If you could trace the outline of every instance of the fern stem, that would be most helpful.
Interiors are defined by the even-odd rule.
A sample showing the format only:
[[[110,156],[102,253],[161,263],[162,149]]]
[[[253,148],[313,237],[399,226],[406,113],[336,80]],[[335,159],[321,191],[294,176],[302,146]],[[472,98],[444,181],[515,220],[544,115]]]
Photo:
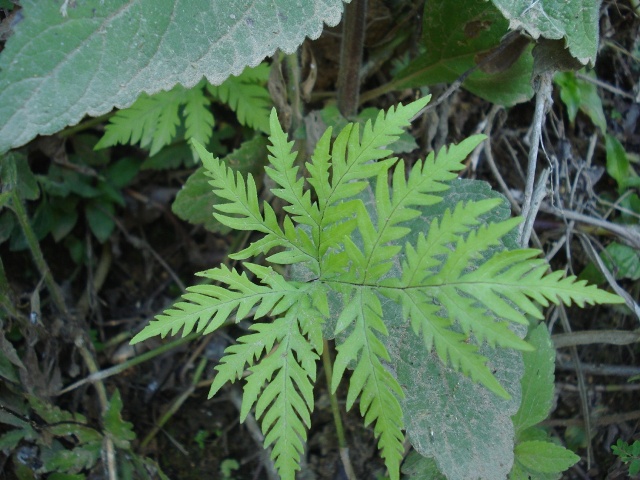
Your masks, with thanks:
[[[112,438],[105,434],[103,441],[103,446],[106,456],[107,471],[109,480],[117,480],[118,478],[116,463],[115,450]],[[91,350],[87,346],[81,333],[75,339],[75,344],[87,367],[91,375],[97,373],[99,370],[97,363]],[[105,414],[109,406],[109,402],[105,386],[102,381],[95,381],[94,386],[97,392],[102,414]]]
[[[69,137],[83,131],[91,128],[106,121],[114,115],[115,111],[97,117],[91,118],[85,121],[73,126],[67,128],[58,133],[57,135],[63,138]]]
[[[329,346],[327,340],[323,338],[323,351],[322,355],[323,363],[328,389],[330,396],[330,402],[336,428],[336,433],[338,438],[339,452],[348,480],[356,480],[356,476],[350,461],[347,443],[336,394],[331,392],[332,378],[333,371]]]
[[[283,62],[286,74],[287,82],[286,80],[287,96],[292,109],[292,123],[290,131],[294,132],[299,128],[302,123],[302,113],[300,91],[300,67],[298,57],[298,53],[297,51],[292,54],[286,55]]]

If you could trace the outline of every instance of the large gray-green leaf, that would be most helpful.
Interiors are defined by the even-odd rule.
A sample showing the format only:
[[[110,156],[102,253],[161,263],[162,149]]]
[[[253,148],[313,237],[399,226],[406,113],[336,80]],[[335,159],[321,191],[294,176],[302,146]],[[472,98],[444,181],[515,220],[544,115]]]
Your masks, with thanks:
[[[594,64],[596,59],[599,36],[599,7],[602,0],[491,0],[507,19],[511,29],[523,29],[536,40],[541,36],[548,39],[564,39],[569,52],[584,65],[588,63]]]
[[[414,334],[410,326],[402,320],[400,309],[392,302],[386,302],[383,307],[390,335],[383,339],[392,358],[393,368],[406,394],[402,404],[406,430],[413,446],[421,455],[434,458],[440,471],[449,479],[505,478],[513,464],[514,430],[511,417],[517,410],[520,403],[520,380],[523,374],[522,353],[511,349],[482,347],[479,352],[489,359],[489,365],[496,377],[511,396],[510,400],[502,399],[482,386],[444,365],[435,354],[426,351],[422,338]],[[427,207],[422,207],[423,217],[413,221],[426,225],[426,217],[440,214],[460,201],[478,200],[499,197],[485,182],[458,180],[452,182],[441,203]],[[485,221],[492,222],[503,220],[511,216],[508,204],[505,199],[503,204],[486,216]],[[503,240],[509,249],[516,247],[515,240],[512,234]],[[524,333],[520,327],[518,332],[522,337]]]
[[[423,35],[421,41],[425,51],[397,75],[393,83],[396,88],[417,87],[444,82],[452,82],[480,62],[497,47],[508,30],[508,23],[494,6],[484,0],[464,0],[460,1],[440,0],[431,0],[426,2],[423,16]],[[503,65],[498,65],[498,59],[493,59],[492,69],[477,70],[466,79],[463,86],[470,91],[492,102],[505,105],[510,105],[528,100],[534,94],[530,84],[533,60],[530,51],[520,39],[508,46],[500,54]]]
[[[315,38],[321,33],[323,22],[333,26],[339,22],[343,7],[342,0],[80,0],[70,3],[66,18],[60,12],[60,2],[24,0],[21,21],[14,26],[14,33],[0,55],[0,152],[25,144],[39,134],[51,134],[78,122],[87,114],[95,116],[109,112],[113,107],[124,108],[132,104],[141,92],[152,94],[180,84],[190,89],[205,76],[212,84],[221,84],[230,74],[239,75],[247,65],[254,66],[277,49],[292,53],[306,37]]]

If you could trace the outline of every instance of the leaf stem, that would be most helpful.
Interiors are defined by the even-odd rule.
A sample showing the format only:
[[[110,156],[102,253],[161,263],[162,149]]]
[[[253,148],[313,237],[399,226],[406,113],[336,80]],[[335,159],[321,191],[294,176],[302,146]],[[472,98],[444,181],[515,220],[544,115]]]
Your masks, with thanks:
[[[552,73],[546,72],[539,75],[539,82],[536,94],[536,101],[530,141],[531,146],[529,151],[528,160],[528,165],[524,197],[521,213],[525,220],[520,226],[518,242],[520,246],[524,248],[529,242],[533,226],[533,222],[537,214],[541,201],[540,194],[536,195],[534,189],[544,194],[544,187],[549,174],[542,175],[538,182],[539,189],[535,189],[536,181],[536,167],[538,160],[538,154],[540,145],[542,141],[542,127],[546,117],[546,113],[552,102],[551,96],[552,90]]]
[[[366,24],[367,0],[352,0],[345,8],[343,24],[337,99],[338,107],[343,116],[349,119],[356,115],[359,102],[360,79],[364,42],[364,37]]]
[[[78,381],[56,393],[56,395],[61,395],[77,388],[85,384],[100,381],[109,377],[120,373],[134,366],[152,359],[185,343],[187,343],[202,335],[196,332],[165,344],[157,348],[136,356],[122,363],[100,371],[93,372],[87,377]]]
[[[329,346],[327,340],[323,339],[324,346],[322,356],[324,369],[330,398],[331,408],[333,414],[338,440],[340,457],[342,461],[348,480],[356,480],[356,476],[350,461],[348,445],[346,439],[337,398],[335,393],[331,393],[332,377],[332,365]]]
[[[63,138],[69,137],[83,131],[91,128],[104,122],[110,118],[114,115],[115,111],[113,111],[106,114],[96,117],[90,118],[85,121],[73,126],[67,128],[57,133],[57,135]]]
[[[19,222],[34,260],[39,271],[43,277],[54,303],[59,311],[66,319],[70,319],[70,315],[66,306],[62,292],[52,275],[41,249],[37,238],[30,223],[25,209],[15,189],[12,192],[12,208]]]
[[[291,106],[292,112],[292,123],[290,131],[294,132],[299,128],[302,123],[302,112],[300,92],[300,68],[297,51],[292,54],[287,55],[284,60],[283,65],[285,69],[287,81],[286,80],[287,97]]]

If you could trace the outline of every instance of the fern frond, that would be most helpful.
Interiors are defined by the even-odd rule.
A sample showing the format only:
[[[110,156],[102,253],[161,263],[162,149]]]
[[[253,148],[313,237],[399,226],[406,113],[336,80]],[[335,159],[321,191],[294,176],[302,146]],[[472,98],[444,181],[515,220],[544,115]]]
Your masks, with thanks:
[[[291,318],[279,318],[272,324],[255,324],[250,327],[255,333],[248,334],[239,338],[237,344],[228,347],[218,366],[214,367],[218,371],[210,389],[209,398],[213,397],[224,384],[240,379],[247,366],[252,366],[262,356],[263,352],[270,352],[276,342],[281,341],[290,327]],[[322,330],[323,321],[329,314],[327,299],[327,290],[321,283],[311,285],[305,285],[305,289],[300,291],[303,296],[299,299],[301,305],[294,309],[301,334],[306,337],[312,348],[317,354],[321,354],[323,349]],[[266,270],[261,278],[267,283],[270,277],[278,285],[282,277],[272,275],[272,271]],[[255,397],[247,398],[251,404],[255,403]],[[306,357],[302,361],[306,362],[313,357]],[[301,350],[306,347],[300,346]],[[271,283],[272,288],[275,283]]]
[[[503,202],[495,198],[457,203],[453,209],[428,207],[441,201],[454,202],[453,195],[443,194],[462,167],[465,156],[483,139],[479,135],[417,162],[409,173],[387,150],[426,102],[427,98],[383,113],[362,128],[349,123],[332,143],[330,130],[322,136],[307,166],[308,178],[303,178],[289,140],[272,112],[268,176],[277,184],[273,193],[286,203],[280,220],[271,206],[260,202],[254,177],[238,175],[194,140],[194,147],[201,157],[214,192],[222,201],[214,207],[214,217],[229,228],[260,233],[264,236],[231,257],[239,260],[263,253],[269,263],[296,264],[291,270],[298,281],[292,281],[268,267],[245,262],[244,266],[256,279],[223,266],[200,274],[216,284],[191,287],[179,302],[159,316],[133,339],[134,343],[155,335],[191,331],[212,332],[228,319],[273,317],[273,323],[253,323],[251,332],[226,349],[210,391],[212,396],[226,383],[239,379],[247,372],[241,415],[243,420],[254,406],[281,477],[293,480],[310,424],[317,359],[323,348],[323,324],[334,315],[337,353],[331,387],[334,393],[348,368],[353,368],[346,400],[348,410],[358,402],[366,425],[372,424],[391,479],[398,479],[403,452],[403,391],[388,365],[398,365],[385,346],[388,336],[380,295],[401,307],[402,317],[443,362],[504,398],[510,398],[479,352],[480,344],[526,350],[531,347],[510,329],[512,323],[527,324],[526,314],[541,319],[540,307],[553,303],[620,303],[622,299],[557,272],[546,274],[547,266],[535,250],[503,251],[503,239],[519,222],[518,218],[487,224],[487,218],[505,218],[490,212]],[[240,105],[240,100],[228,92],[225,98]],[[471,198],[487,198],[477,189]],[[193,108],[199,111],[204,104],[195,102]],[[371,181],[375,178],[375,191],[371,194]],[[151,134],[143,128],[138,137]],[[387,175],[393,167],[391,184]]]
[[[270,351],[275,343],[278,339],[278,332],[272,328],[265,331],[262,327],[269,324],[263,324],[259,323],[249,327],[256,332],[251,334],[240,337],[237,344],[227,347],[220,362],[215,368],[217,372],[207,397],[211,398],[228,382],[234,383],[237,379],[241,378],[243,373],[248,366],[252,366],[262,355],[264,351]]]
[[[186,90],[182,86],[178,85],[171,90],[151,96],[143,93],[131,107],[119,111],[111,118],[109,123],[105,128],[105,134],[96,145],[96,149],[104,148],[119,144],[139,144],[143,148],[150,148],[150,155],[157,153],[162,147],[171,143],[176,133],[176,128],[180,121],[178,112],[180,105],[184,103]]]
[[[374,433],[379,439],[378,445],[390,475],[394,480],[399,478],[399,466],[404,452],[403,443],[404,439],[401,407],[398,399],[404,396],[401,388],[397,381],[382,364],[381,360],[390,361],[387,351],[375,332],[387,335],[387,330],[382,318],[382,310],[379,299],[374,291],[368,288],[356,288],[340,316],[336,329],[337,334],[352,323],[354,327],[344,342],[337,347],[338,353],[335,361],[331,389],[335,392],[346,369],[352,361],[357,364],[350,379],[346,405],[348,411],[359,396],[360,400],[360,413],[364,417],[365,425],[375,422]]]
[[[522,219],[518,216],[504,221],[483,225],[474,230],[469,231],[467,236],[460,235],[458,240],[455,245],[454,250],[448,256],[441,269],[437,274],[430,277],[429,280],[421,284],[437,284],[448,283],[450,280],[458,278],[462,271],[467,268],[482,257],[482,253],[491,247],[497,247],[501,245],[499,240],[521,223]]]
[[[441,197],[433,194],[448,188],[443,182],[453,180],[457,176],[456,172],[464,168],[463,160],[485,137],[481,135],[476,135],[465,140],[459,144],[444,148],[435,156],[432,152],[424,162],[419,161],[415,164],[406,179],[404,164],[400,163],[395,166],[392,179],[392,192],[390,196],[386,175],[378,175],[376,188],[377,232],[365,221],[361,233],[363,237],[365,254],[369,258],[364,268],[367,273],[363,283],[369,284],[381,278],[392,266],[392,260],[401,248],[391,243],[401,239],[409,233],[410,229],[405,226],[397,226],[420,215],[420,211],[410,207],[431,205],[441,201]]]
[[[444,260],[451,251],[450,246],[458,239],[460,235],[468,231],[472,227],[480,224],[479,218],[484,214],[490,211],[500,204],[500,199],[487,199],[476,202],[458,203],[453,212],[447,208],[440,219],[433,219],[429,227],[427,237],[420,233],[415,247],[410,244],[405,244],[405,258],[402,263],[402,276],[400,280],[388,282],[388,286],[403,286],[408,287],[422,284],[425,279],[436,273],[440,268]]]
[[[213,332],[235,313],[236,323],[246,317],[254,307],[258,307],[253,318],[259,318],[273,311],[280,313],[296,302],[300,296],[300,290],[292,283],[277,279],[278,275],[270,269],[253,264],[245,263],[245,266],[257,274],[260,273],[267,286],[256,284],[250,281],[245,273],[239,273],[224,266],[202,272],[199,275],[228,286],[224,287],[213,285],[200,285],[189,287],[183,297],[183,301],[177,303],[160,315],[132,339],[134,343],[158,335],[163,337],[170,333],[175,336],[181,329],[184,336],[188,334],[197,326],[196,331],[206,334]]]
[[[411,319],[414,331],[422,331],[427,348],[434,346],[441,360],[464,373],[501,396],[508,396],[486,366],[484,357],[476,354],[476,347],[467,343],[471,334],[480,342],[522,350],[530,350],[529,346],[510,330],[505,321],[528,325],[526,314],[543,319],[538,305],[547,306],[549,302],[582,305],[586,302],[619,302],[616,296],[579,282],[573,277],[562,279],[562,272],[554,272],[545,276],[548,266],[544,260],[532,260],[539,252],[535,250],[500,251],[474,270],[466,272],[469,267],[480,258],[479,252],[497,244],[499,238],[515,227],[519,219],[512,219],[476,229],[457,242],[454,250],[447,248],[452,233],[446,233],[450,227],[464,230],[464,225],[451,222],[446,215],[440,224],[432,224],[427,238],[420,236],[416,248],[408,246],[403,281],[384,283],[389,286],[400,287],[399,291],[383,290],[386,295],[402,302],[404,315]],[[436,274],[423,273],[427,270],[437,268],[439,261],[443,264]],[[457,325],[462,329],[462,334],[450,329]],[[471,203],[466,205],[473,211],[478,205]]]
[[[410,119],[423,107],[428,103],[430,97],[426,97],[405,106],[399,104],[394,110],[393,106],[388,112],[380,112],[375,122],[368,121],[363,128],[362,139],[360,139],[359,124],[349,124],[342,130],[334,142],[332,154],[332,169],[331,188],[325,200],[330,206],[342,200],[355,196],[366,187],[365,179],[372,178],[387,170],[396,160],[395,158],[382,160],[392,152],[384,147],[396,141],[410,123]]]
[[[384,147],[396,141],[409,124],[412,117],[429,101],[427,97],[406,106],[398,105],[395,109],[391,108],[387,113],[380,112],[375,123],[369,121],[365,124],[361,138],[358,124],[348,124],[339,134],[333,144],[333,149],[329,157],[330,131],[322,137],[317,151],[308,167],[311,175],[309,182],[315,190],[321,215],[318,246],[320,258],[329,250],[336,247],[356,224],[347,221],[357,214],[361,207],[351,200],[365,189],[369,183],[365,180],[383,174],[396,162],[396,158],[383,159],[392,152]],[[327,174],[330,168],[331,175]]]
[[[489,310],[474,299],[459,294],[454,287],[439,288],[437,300],[445,308],[448,315],[448,319],[451,324],[458,323],[467,339],[473,334],[479,344],[486,341],[491,347],[499,346],[524,351],[529,351],[533,348],[511,330],[506,321],[496,321],[497,308]]]
[[[311,157],[311,161],[306,163],[306,167],[309,173],[308,181],[316,193],[319,209],[324,212],[331,191],[330,179],[331,157],[330,153],[332,133],[332,129],[328,128],[318,141]]]
[[[587,285],[584,280],[577,281],[576,276],[563,277],[562,271],[555,271],[545,275],[548,265],[544,259],[532,259],[541,252],[531,249],[499,252],[475,270],[465,274],[452,283],[461,291],[472,296],[489,307],[494,303],[503,306],[500,302],[492,302],[498,295],[512,303],[522,311],[539,319],[543,318],[539,308],[530,299],[545,307],[550,303],[570,305],[574,303],[581,307],[587,303],[592,305],[596,303],[623,303],[622,299],[616,295],[599,289],[593,285]],[[515,321],[517,311],[513,308],[510,317],[504,314],[508,318],[513,317]],[[525,315],[520,314],[520,323],[526,323]]]
[[[238,77],[230,76],[220,86],[207,85],[209,92],[223,103],[227,103],[236,114],[239,122],[243,125],[269,134],[269,115],[272,105],[270,94],[265,86],[269,76],[270,66],[264,63],[252,68],[247,68]]]

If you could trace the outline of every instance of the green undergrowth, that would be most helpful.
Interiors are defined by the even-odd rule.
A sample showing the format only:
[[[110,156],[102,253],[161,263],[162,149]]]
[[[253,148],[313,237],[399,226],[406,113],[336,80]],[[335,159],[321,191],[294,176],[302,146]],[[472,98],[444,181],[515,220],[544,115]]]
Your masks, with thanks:
[[[121,414],[123,403],[117,389],[108,401],[107,407],[101,415],[101,428],[96,427],[82,415],[61,409],[32,395],[25,395],[23,399],[3,392],[3,404],[0,409],[0,421],[11,428],[0,436],[0,450],[11,451],[17,477],[26,479],[37,478],[44,474],[53,479],[78,480],[86,478],[84,471],[94,468],[103,458],[103,450],[108,442],[109,455],[119,478],[149,480],[156,478],[168,480],[168,478],[154,461],[134,453],[131,443],[136,439],[132,423],[123,420]],[[3,365],[3,373],[7,374],[7,367]]]

